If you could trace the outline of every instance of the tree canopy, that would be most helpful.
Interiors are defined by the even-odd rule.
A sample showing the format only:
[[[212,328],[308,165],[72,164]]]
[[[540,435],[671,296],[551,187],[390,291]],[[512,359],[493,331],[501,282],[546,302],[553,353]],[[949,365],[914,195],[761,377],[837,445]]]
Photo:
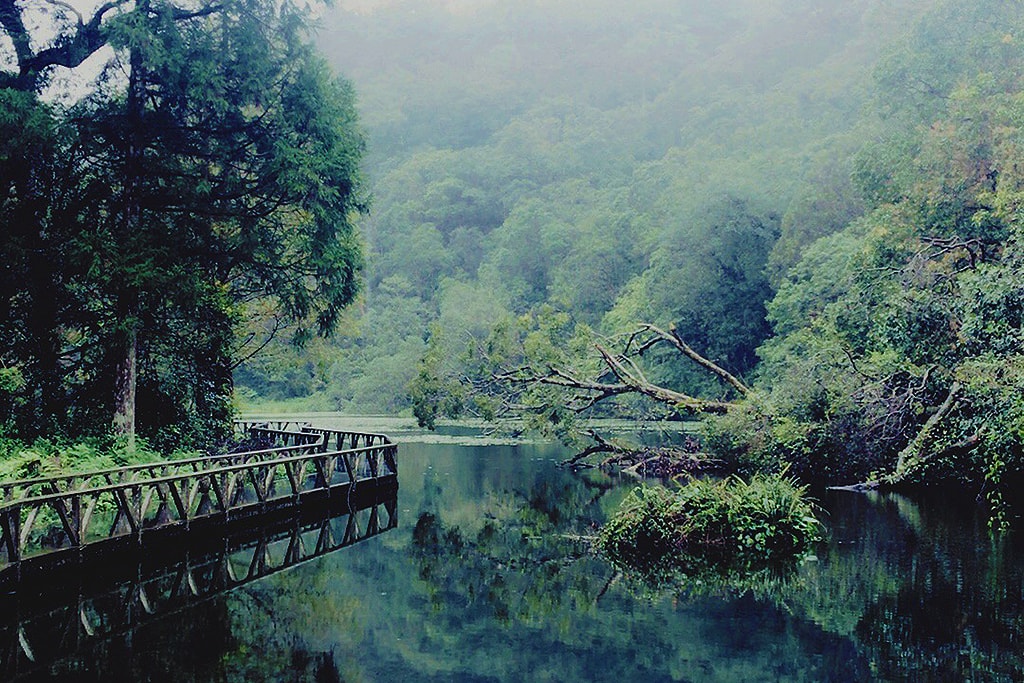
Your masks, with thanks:
[[[768,331],[763,305],[775,283],[809,242],[846,224],[866,208],[850,178],[854,153],[879,127],[878,115],[867,110],[873,97],[871,72],[886,46],[933,3],[872,1],[769,4],[739,0],[713,4],[645,0],[632,4],[475,2],[456,8],[415,0],[381,3],[345,3],[325,14],[318,44],[355,80],[369,140],[367,166],[376,208],[362,225],[368,244],[367,288],[361,321],[310,363],[305,355],[281,352],[246,366],[238,377],[246,397],[267,399],[307,398],[307,407],[367,412],[410,409],[404,386],[415,376],[430,324],[467,305],[514,318],[540,306],[551,305],[606,334],[627,331],[638,322],[708,327],[693,346],[720,361],[739,360],[745,373],[757,359],[754,350]],[[710,250],[725,250],[730,239],[742,257],[729,272],[704,258]],[[666,362],[663,372],[718,390],[702,376]],[[441,324],[440,333],[463,340],[468,329]],[[732,301],[718,301],[732,280],[742,284]],[[760,258],[771,262],[765,277]]]
[[[5,119],[11,118],[4,208],[5,312],[0,323],[21,344],[5,348],[4,366],[25,380],[5,397],[7,416],[31,432],[53,419],[78,429],[113,422],[118,430],[133,434],[137,400],[143,430],[171,427],[182,436],[209,438],[223,431],[230,409],[233,364],[243,353],[237,325],[257,307],[269,322],[279,317],[296,323],[299,338],[335,330],[342,310],[357,295],[362,255],[353,220],[366,206],[358,170],[364,144],[357,125],[352,86],[335,78],[312,46],[306,16],[295,6],[257,0],[181,3],[151,0],[103,4],[89,20],[62,4],[53,5],[57,30],[48,47],[36,37],[26,45],[29,6],[5,2],[1,25],[15,47],[14,67],[4,74]],[[72,103],[50,104],[41,97],[57,66],[75,67],[93,55],[106,60],[90,86]]]

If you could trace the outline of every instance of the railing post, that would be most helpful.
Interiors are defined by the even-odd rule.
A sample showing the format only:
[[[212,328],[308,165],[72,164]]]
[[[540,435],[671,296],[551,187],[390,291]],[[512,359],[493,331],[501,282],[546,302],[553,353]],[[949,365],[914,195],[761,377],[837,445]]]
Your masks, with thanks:
[[[366,452],[367,460],[369,466],[371,478],[376,479],[379,475],[379,466],[380,452],[376,450],[371,450]]]
[[[384,460],[386,465],[392,474],[396,475],[398,474],[397,461],[397,446],[393,445],[386,445],[384,452]]]
[[[21,536],[20,531],[21,511],[20,506],[15,505],[4,509],[0,518],[0,525],[2,528],[3,544],[7,554],[7,560],[10,565],[20,561],[21,557]]]

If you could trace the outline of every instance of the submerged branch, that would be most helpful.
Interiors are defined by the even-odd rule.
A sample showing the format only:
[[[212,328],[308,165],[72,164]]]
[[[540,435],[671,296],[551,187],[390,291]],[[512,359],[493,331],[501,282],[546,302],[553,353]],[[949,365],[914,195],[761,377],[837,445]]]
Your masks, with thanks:
[[[595,443],[560,464],[566,467],[595,466],[584,461],[589,457],[598,454],[609,454],[596,466],[602,469],[620,467],[624,473],[639,477],[669,477],[684,473],[692,473],[716,468],[720,462],[704,456],[697,451],[692,443],[682,447],[649,447],[628,445],[606,439],[595,431],[591,430],[586,434]]]

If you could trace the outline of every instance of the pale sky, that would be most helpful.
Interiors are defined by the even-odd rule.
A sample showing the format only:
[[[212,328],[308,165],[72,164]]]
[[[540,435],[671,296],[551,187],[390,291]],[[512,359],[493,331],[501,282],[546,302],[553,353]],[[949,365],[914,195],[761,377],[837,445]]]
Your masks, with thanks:
[[[65,3],[49,2],[45,0],[20,0],[29,11],[23,15],[35,49],[43,47],[53,40],[63,20],[75,23],[77,19],[68,7],[81,14],[84,21],[88,21],[96,9],[102,4],[103,0],[71,0]],[[113,51],[108,48],[103,48],[74,70],[59,67],[52,70],[49,85],[42,94],[44,100],[69,105],[90,89],[92,82],[113,55]],[[1,35],[0,40],[0,66],[6,69],[16,68],[13,46],[8,36]]]

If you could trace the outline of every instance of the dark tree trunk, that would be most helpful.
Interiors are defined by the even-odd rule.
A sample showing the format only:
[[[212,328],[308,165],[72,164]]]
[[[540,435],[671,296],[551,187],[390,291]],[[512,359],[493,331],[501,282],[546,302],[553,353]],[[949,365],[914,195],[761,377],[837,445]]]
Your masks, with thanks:
[[[136,422],[137,353],[138,343],[138,334],[133,324],[128,326],[124,330],[118,333],[115,351],[114,401],[112,426],[115,433],[126,438],[128,447],[133,449],[135,444]],[[128,313],[128,320],[132,319]]]
[[[60,398],[60,343],[57,331],[58,323],[58,278],[51,251],[46,243],[45,237],[41,236],[38,243],[29,256],[29,276],[26,285],[31,303],[26,320],[26,336],[31,347],[30,352],[34,357],[31,380],[35,388],[35,397],[31,428],[33,433],[44,433],[54,426],[64,407]]]
[[[208,348],[196,357],[196,377],[195,400],[198,416],[204,426],[204,438],[212,445],[229,438],[232,413],[233,376],[230,352],[228,346],[230,337],[215,333]]]
[[[129,448],[135,447],[136,413],[137,363],[140,301],[138,293],[122,287],[117,309],[119,330],[116,336],[114,349],[115,375],[113,422],[112,426],[115,433],[126,437]],[[126,131],[128,143],[125,154],[125,173],[122,210],[122,236],[120,248],[126,250],[142,229],[140,188],[142,171],[143,123],[143,92],[144,83],[142,58],[137,50],[132,50],[130,57],[131,71],[129,75],[126,108]],[[138,7],[144,16],[149,4],[147,0],[140,0]]]

